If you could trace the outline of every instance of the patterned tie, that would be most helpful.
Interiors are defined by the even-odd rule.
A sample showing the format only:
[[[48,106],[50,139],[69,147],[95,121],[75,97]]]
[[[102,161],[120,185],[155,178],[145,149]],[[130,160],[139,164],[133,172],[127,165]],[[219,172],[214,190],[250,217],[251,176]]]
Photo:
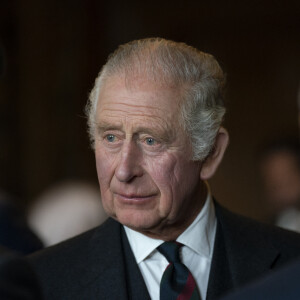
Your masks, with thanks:
[[[165,256],[169,263],[169,264],[163,274],[162,279],[160,285],[160,299],[163,300],[200,300],[201,298],[198,291],[195,281],[191,273],[185,265],[181,263],[179,255],[179,250],[182,244],[175,242],[165,242],[160,246],[158,248],[159,252]]]

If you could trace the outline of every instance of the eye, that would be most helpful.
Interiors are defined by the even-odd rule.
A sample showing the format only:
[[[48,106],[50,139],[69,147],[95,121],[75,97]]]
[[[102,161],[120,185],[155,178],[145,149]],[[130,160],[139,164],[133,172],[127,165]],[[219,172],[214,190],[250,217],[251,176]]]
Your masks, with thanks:
[[[155,145],[156,142],[155,139],[151,138],[146,138],[145,140],[146,144],[150,146]]]
[[[105,136],[105,139],[109,142],[111,143],[115,141],[116,138],[115,135],[111,134],[109,134]]]

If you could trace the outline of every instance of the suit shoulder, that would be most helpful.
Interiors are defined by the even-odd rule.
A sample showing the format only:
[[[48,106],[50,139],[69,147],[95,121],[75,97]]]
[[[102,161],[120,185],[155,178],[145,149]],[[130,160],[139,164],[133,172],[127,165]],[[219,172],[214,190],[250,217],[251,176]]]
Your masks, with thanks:
[[[29,262],[38,276],[45,299],[87,299],[81,294],[89,290],[88,286],[94,282],[100,275],[105,273],[107,269],[107,265],[112,265],[121,255],[120,237],[121,227],[119,223],[109,218],[105,223],[98,227],[66,241],[35,253],[27,257]]]
[[[256,244],[257,246],[264,245],[269,245],[281,250],[285,253],[289,253],[296,256],[300,254],[300,234],[292,231],[287,230],[271,225],[259,222],[249,218],[231,212],[225,208],[217,204],[216,207],[216,212],[218,220],[223,229],[226,233],[226,236],[231,238],[233,240],[238,240],[247,244]]]
[[[112,231],[116,231],[117,226],[118,228],[118,223],[111,219],[109,219],[101,225],[95,228],[81,234],[75,237],[55,245],[49,247],[34,253],[27,257],[29,262],[37,269],[50,269],[59,266],[70,265],[74,264],[78,265],[78,262],[82,260],[87,254],[87,250],[91,241],[94,240],[99,241],[99,243],[105,243],[110,236]]]

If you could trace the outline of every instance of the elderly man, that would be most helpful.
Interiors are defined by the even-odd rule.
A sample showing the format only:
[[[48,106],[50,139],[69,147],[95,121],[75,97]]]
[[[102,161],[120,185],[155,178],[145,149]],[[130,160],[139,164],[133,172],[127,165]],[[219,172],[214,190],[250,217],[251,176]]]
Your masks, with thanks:
[[[300,254],[300,240],[298,235],[268,228],[232,214],[213,201],[206,180],[213,176],[222,159],[228,143],[228,132],[221,126],[225,111],[222,91],[224,83],[223,72],[214,57],[186,45],[162,39],[147,39],[131,42],[118,48],[111,56],[97,78],[87,109],[90,134],[95,151],[96,163],[103,205],[111,218],[101,226],[80,236],[31,256],[31,261],[41,279],[46,299],[213,299]]]

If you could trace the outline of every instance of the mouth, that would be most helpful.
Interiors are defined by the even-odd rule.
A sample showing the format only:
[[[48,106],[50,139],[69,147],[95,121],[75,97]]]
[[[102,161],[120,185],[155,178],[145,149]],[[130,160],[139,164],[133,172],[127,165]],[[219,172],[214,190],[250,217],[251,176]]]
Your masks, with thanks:
[[[125,194],[115,193],[115,195],[118,201],[125,204],[143,204],[152,200],[155,196],[155,194],[144,195],[130,194]]]

